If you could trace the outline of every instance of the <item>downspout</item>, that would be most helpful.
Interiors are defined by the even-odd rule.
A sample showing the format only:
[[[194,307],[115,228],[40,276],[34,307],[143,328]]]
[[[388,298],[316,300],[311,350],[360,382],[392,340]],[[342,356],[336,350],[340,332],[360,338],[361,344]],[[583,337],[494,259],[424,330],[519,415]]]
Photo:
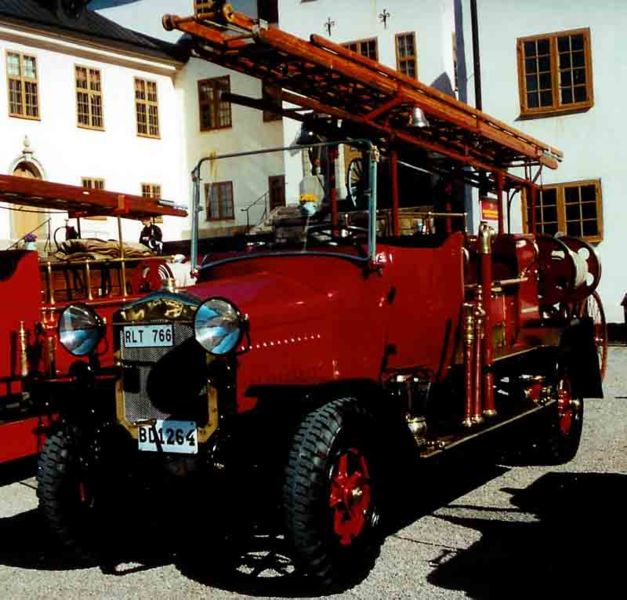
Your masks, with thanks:
[[[475,106],[478,110],[482,110],[481,70],[480,57],[479,38],[478,21],[477,4],[476,0],[470,0],[471,20],[472,39],[473,51],[474,75]]]

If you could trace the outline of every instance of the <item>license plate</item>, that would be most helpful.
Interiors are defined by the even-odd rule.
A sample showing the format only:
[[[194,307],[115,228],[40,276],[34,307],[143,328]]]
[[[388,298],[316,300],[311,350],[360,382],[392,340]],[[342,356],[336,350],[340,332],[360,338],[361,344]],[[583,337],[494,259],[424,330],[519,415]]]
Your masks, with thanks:
[[[163,452],[189,454],[197,454],[198,448],[196,422],[190,421],[156,420],[155,425],[140,425],[138,428],[138,449],[142,451]]]
[[[172,324],[161,324],[157,325],[140,325],[124,326],[122,333],[122,343],[125,348],[171,347],[174,343],[174,333]]]

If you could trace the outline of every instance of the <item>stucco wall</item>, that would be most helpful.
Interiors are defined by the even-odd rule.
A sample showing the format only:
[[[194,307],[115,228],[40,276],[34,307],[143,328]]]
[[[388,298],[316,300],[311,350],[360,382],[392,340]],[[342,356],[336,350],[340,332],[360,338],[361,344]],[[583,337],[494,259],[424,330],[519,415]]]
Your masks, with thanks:
[[[103,178],[107,190],[136,194],[141,194],[141,183],[160,183],[163,197],[182,203],[186,201],[181,183],[182,157],[181,113],[178,94],[174,87],[175,65],[99,50],[93,47],[0,26],[0,79],[6,87],[6,51],[13,51],[35,56],[37,60],[39,93],[40,121],[8,117],[8,100],[6,92],[0,95],[0,172],[7,174],[22,152],[24,137],[28,136],[34,158],[42,165],[47,180],[81,186],[81,177]],[[82,129],[77,126],[75,87],[75,64],[101,69],[103,95],[104,131]],[[134,77],[146,78],[157,82],[159,103],[160,139],[150,139],[137,136],[134,94]],[[82,220],[83,235],[107,238],[117,237],[117,223],[112,219],[106,221]],[[165,238],[179,237],[183,219],[166,218],[163,227]],[[4,210],[0,215],[0,239],[8,240],[11,236],[9,214]],[[131,241],[138,238],[141,224],[125,220],[125,231]],[[62,224],[62,217],[54,216],[53,227]]]
[[[621,150],[627,133],[622,87],[627,79],[627,66],[621,58],[623,48],[627,51],[627,42],[621,24],[627,24],[627,3],[618,0],[596,3],[585,0],[557,0],[549,3],[538,0],[523,2],[515,0],[483,0],[479,3],[479,16],[483,103],[485,111],[548,143],[556,146],[564,152],[564,160],[556,171],[544,170],[541,181],[546,184],[601,178],[603,205],[604,240],[596,246],[603,264],[603,274],[599,290],[610,322],[623,322],[623,312],[620,302],[627,291],[627,270],[624,265],[624,256],[627,249],[625,230],[627,226],[627,208],[623,197],[627,184],[627,175]],[[516,47],[516,38],[590,27],[594,98],[594,106],[585,112],[570,115],[520,120]],[[466,40],[470,40],[469,1],[464,0]],[[521,228],[520,204],[515,204],[516,230]],[[472,70],[472,59],[467,63]]]

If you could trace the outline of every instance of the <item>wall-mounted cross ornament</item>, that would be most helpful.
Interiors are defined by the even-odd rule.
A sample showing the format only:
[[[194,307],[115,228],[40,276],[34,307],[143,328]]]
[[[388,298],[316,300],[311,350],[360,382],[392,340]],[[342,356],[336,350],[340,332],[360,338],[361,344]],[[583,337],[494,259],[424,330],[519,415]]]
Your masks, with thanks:
[[[391,13],[386,9],[382,9],[384,10],[378,15],[380,21],[384,24],[384,28],[387,28],[387,22],[390,17],[391,17]]]
[[[327,21],[324,23],[324,27],[325,27],[327,31],[327,34],[330,38],[332,29],[335,25],[335,21],[328,17]]]

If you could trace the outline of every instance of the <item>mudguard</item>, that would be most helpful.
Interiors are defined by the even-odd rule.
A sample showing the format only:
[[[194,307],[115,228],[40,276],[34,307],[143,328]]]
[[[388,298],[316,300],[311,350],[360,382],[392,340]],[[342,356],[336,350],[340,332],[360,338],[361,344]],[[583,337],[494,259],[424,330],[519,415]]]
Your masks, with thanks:
[[[559,363],[562,368],[566,369],[571,381],[573,396],[585,398],[603,398],[602,382],[597,350],[594,340],[594,329],[592,318],[584,318],[574,319],[564,331],[561,337],[559,351]]]

